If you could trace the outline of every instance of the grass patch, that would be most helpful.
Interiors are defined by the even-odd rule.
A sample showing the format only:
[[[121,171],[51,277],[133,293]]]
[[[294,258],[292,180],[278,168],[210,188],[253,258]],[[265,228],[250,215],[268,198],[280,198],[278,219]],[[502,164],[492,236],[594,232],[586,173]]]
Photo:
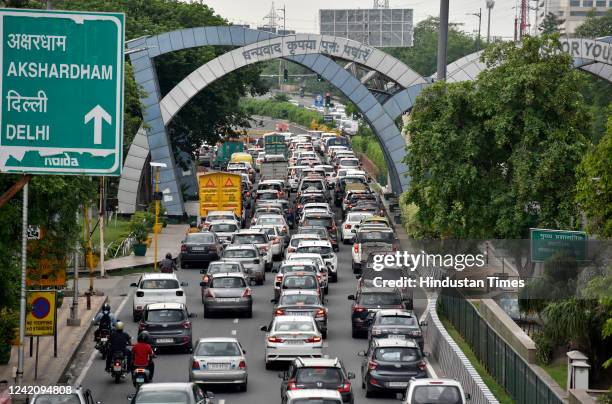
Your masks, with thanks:
[[[114,219],[105,224],[104,231],[104,241],[106,246],[110,245],[114,241],[127,237],[130,232],[129,223],[129,219],[123,218],[117,218],[116,223]],[[99,225],[92,235],[92,243],[94,247],[99,247]],[[93,227],[94,222],[91,226]]]
[[[566,389],[567,377],[567,363],[560,363],[558,364],[552,364],[545,366],[541,366],[559,385],[564,391]]]
[[[504,389],[487,371],[483,365],[478,359],[468,344],[450,322],[449,320],[440,313],[438,313],[439,317],[447,331],[463,352],[474,367],[487,386],[501,404],[513,404],[514,402]]]

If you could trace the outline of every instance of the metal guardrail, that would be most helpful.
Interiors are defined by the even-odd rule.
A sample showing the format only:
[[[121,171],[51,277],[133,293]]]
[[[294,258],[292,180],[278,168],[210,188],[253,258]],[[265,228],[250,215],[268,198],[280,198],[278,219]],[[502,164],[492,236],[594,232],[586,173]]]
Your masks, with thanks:
[[[130,233],[121,243],[119,247],[116,251],[113,257],[113,258],[117,258],[119,256],[126,256],[130,254],[132,250],[133,246],[135,242],[135,237],[134,233]],[[120,255],[118,254],[121,253]]]

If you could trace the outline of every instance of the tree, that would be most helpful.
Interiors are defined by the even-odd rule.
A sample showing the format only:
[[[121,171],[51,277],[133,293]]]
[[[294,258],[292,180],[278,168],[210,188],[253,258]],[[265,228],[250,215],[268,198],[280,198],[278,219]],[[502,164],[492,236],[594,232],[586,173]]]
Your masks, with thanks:
[[[430,17],[418,23],[414,28],[413,47],[397,48],[384,48],[386,52],[401,60],[418,73],[425,76],[429,76],[436,71],[437,63],[437,49],[439,22],[438,17]],[[450,23],[448,35],[448,49],[447,51],[449,63],[478,50],[477,45],[474,39],[464,32],[458,29],[458,25]]]
[[[579,167],[577,175],[578,179],[576,200],[586,217],[586,227],[588,231],[602,238],[612,238],[612,132],[612,116],[608,118],[607,131],[598,144],[592,147],[584,157]],[[607,111],[612,114],[612,103]]]
[[[542,34],[552,34],[560,32],[560,27],[565,21],[565,19],[558,17],[553,13],[549,12],[544,18],[542,22],[539,27]]]
[[[578,212],[575,202],[575,172],[585,148],[585,136],[589,119],[580,91],[581,75],[571,68],[571,57],[566,54],[541,51],[558,46],[558,39],[545,36],[540,38],[526,37],[522,44],[506,43],[495,44],[485,51],[483,58],[488,67],[475,82],[446,83],[439,82],[425,90],[417,99],[408,128],[411,140],[405,160],[411,179],[408,201],[417,204],[419,224],[430,236],[459,239],[503,238],[512,239],[527,238],[530,227],[576,228]]]
[[[577,37],[594,38],[612,35],[612,9],[608,9],[604,15],[597,17],[593,11],[589,12],[584,22],[575,29],[575,36]]]

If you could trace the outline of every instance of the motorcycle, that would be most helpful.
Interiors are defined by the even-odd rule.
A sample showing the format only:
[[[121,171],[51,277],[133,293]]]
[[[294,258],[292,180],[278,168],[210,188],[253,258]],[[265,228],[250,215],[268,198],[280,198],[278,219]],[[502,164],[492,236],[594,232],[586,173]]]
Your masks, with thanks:
[[[119,383],[124,375],[127,373],[127,359],[124,352],[118,351],[113,353],[111,364],[111,376],[115,379],[115,383]]]
[[[142,384],[149,383],[150,381],[150,374],[149,370],[145,367],[137,367],[133,370],[132,375],[132,380],[133,384],[136,389],[136,393],[139,389]]]
[[[99,351],[102,355],[102,359],[105,359],[107,354],[108,346],[108,340],[110,336],[110,330],[104,329],[100,329],[102,330],[99,330],[95,338],[95,349]]]

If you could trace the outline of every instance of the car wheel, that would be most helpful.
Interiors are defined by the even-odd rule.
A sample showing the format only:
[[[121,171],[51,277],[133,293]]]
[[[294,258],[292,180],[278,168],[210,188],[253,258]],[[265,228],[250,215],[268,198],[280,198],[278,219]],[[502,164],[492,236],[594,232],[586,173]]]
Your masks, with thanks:
[[[208,318],[210,316],[210,312],[207,310],[205,305],[204,304],[203,312],[203,316],[204,318]]]
[[[349,242],[352,240],[344,238],[343,240],[343,244],[347,245],[351,243]]]
[[[246,312],[246,317],[248,318],[252,318],[253,314],[252,307]]]
[[[366,389],[365,394],[366,398],[372,398],[374,395],[374,393],[369,389],[367,385],[366,386],[365,391]]]
[[[366,385],[364,381],[362,379],[361,385],[362,389],[366,389]]]
[[[329,286],[325,286],[324,289],[324,293],[327,294],[329,293]]]
[[[271,261],[270,263],[266,263],[265,266],[265,271],[269,272],[272,268],[273,264]]]
[[[239,386],[239,391],[243,392],[247,392],[247,382],[244,383],[240,385]]]
[[[267,362],[266,360],[265,365],[265,369],[267,370],[271,370],[272,368],[273,367],[271,362]]]
[[[332,274],[331,280],[333,283],[337,283],[338,281],[338,277],[337,272],[336,274]]]
[[[357,274],[358,272],[357,268],[354,261],[352,263],[352,270],[354,274]]]
[[[190,343],[190,345],[187,345],[184,350],[185,350],[186,353],[192,353],[193,351],[193,347]]]
[[[360,335],[359,334],[358,330],[352,329],[352,338],[359,338]]]
[[[322,331],[322,337],[323,339],[327,339],[328,333],[328,332],[329,331],[326,330]]]
[[[139,317],[138,313],[134,310],[133,311],[133,320],[134,322],[138,322],[139,321]]]

